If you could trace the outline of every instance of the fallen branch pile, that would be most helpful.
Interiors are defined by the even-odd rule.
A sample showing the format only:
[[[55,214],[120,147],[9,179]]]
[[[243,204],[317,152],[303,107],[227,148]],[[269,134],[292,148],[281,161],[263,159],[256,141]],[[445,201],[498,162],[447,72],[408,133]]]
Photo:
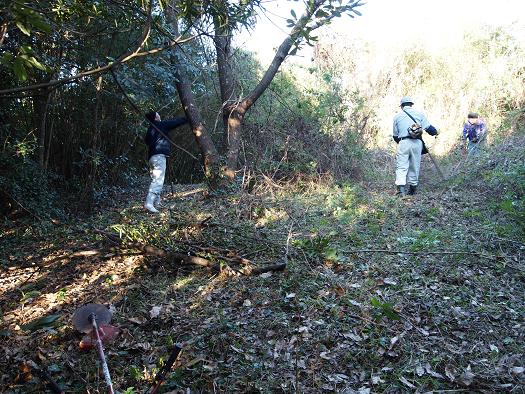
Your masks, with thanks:
[[[234,275],[253,276],[268,272],[281,271],[286,270],[287,262],[277,263],[264,266],[259,266],[248,260],[239,256],[234,252],[228,250],[211,247],[193,246],[193,250],[184,253],[162,249],[156,246],[144,244],[136,242],[130,243],[124,243],[122,239],[116,235],[102,230],[95,230],[95,232],[102,235],[112,243],[119,246],[128,249],[138,249],[144,255],[157,257],[177,265],[190,266],[197,266],[210,269],[216,272],[220,272],[226,270]],[[198,251],[213,255],[213,260],[198,256]]]

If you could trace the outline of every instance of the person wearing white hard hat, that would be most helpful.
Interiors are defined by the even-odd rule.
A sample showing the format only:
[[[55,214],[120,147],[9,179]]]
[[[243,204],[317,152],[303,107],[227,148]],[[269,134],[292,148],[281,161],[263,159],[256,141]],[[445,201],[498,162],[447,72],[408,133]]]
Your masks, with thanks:
[[[438,130],[432,126],[423,112],[413,108],[413,101],[411,97],[406,96],[401,99],[400,104],[401,111],[395,115],[393,122],[393,139],[398,145],[396,155],[396,176],[395,183],[398,189],[398,194],[403,196],[416,194],[419,176],[421,159],[421,155],[427,152],[424,144],[422,140],[422,132],[425,131],[430,135],[434,136],[438,135]]]

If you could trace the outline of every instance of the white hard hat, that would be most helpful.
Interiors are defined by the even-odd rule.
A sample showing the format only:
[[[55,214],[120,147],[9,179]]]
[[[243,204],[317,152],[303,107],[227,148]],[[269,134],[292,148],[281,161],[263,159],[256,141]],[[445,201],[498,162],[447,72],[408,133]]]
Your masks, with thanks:
[[[414,102],[411,97],[407,96],[405,96],[401,98],[400,105],[409,104],[407,103],[413,104]]]

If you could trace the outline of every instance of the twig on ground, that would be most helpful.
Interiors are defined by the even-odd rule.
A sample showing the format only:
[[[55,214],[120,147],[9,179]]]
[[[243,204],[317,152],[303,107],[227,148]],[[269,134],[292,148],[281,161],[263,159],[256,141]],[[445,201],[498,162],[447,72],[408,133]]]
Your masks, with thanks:
[[[474,252],[452,251],[429,251],[417,252],[397,250],[379,249],[362,249],[360,250],[347,250],[344,252],[351,253],[377,253],[396,254],[423,255],[467,255],[479,257],[488,260],[497,262],[505,258],[502,256],[493,256],[481,253]],[[524,269],[514,266],[505,262],[505,267],[509,268],[521,273],[525,273]]]
[[[523,246],[525,246],[525,243],[519,241],[503,238],[499,238],[501,237],[494,236],[494,239],[505,242],[517,244]]]
[[[351,253],[375,253],[398,254],[423,255],[471,255],[495,261],[497,261],[502,257],[496,256],[492,256],[481,253],[474,252],[454,251],[424,251],[420,252],[401,250],[377,249],[361,249],[357,250],[347,250],[344,252]]]

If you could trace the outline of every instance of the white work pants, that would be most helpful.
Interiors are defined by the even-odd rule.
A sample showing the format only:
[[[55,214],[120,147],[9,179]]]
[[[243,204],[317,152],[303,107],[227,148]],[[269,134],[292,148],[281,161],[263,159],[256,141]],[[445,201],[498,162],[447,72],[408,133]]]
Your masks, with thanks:
[[[163,186],[165,178],[166,166],[166,156],[162,154],[157,154],[152,156],[149,160],[150,174],[152,180],[148,192],[156,196],[160,196]]]
[[[420,168],[422,147],[422,141],[418,139],[412,139],[408,138],[400,141],[398,145],[396,156],[396,176],[395,185],[410,185],[417,186],[418,182]]]

